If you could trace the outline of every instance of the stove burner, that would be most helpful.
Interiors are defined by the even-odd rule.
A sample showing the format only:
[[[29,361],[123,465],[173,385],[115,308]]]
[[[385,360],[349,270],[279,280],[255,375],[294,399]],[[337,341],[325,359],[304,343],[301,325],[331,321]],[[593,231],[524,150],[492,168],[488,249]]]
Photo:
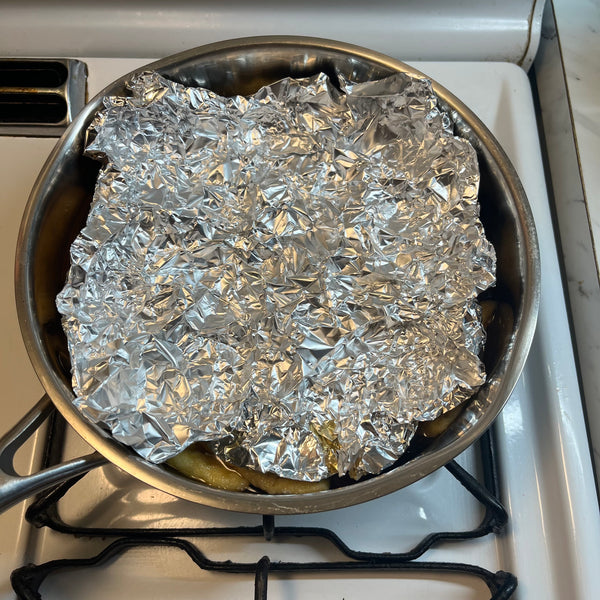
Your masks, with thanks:
[[[503,571],[493,573],[479,566],[461,563],[417,561],[427,550],[444,542],[457,542],[500,532],[507,521],[507,513],[498,499],[498,477],[493,445],[490,434],[486,433],[479,443],[482,463],[481,483],[453,460],[445,467],[453,476],[486,510],[480,525],[471,530],[438,532],[427,535],[411,549],[405,552],[367,552],[351,548],[333,531],[326,528],[307,526],[277,526],[273,515],[264,515],[261,526],[183,528],[112,528],[74,526],[66,523],[59,513],[58,502],[84,475],[72,479],[39,496],[27,511],[27,520],[37,527],[47,527],[64,534],[97,538],[114,538],[99,553],[92,557],[54,560],[38,565],[26,565],[14,571],[11,576],[11,583],[19,599],[27,600],[42,599],[39,589],[46,578],[66,569],[87,568],[106,564],[133,548],[148,547],[173,547],[184,551],[197,566],[204,570],[217,572],[254,574],[254,599],[267,599],[268,576],[284,573],[346,572],[356,574],[360,572],[393,572],[399,576],[408,574],[433,577],[440,574],[454,574],[471,576],[482,580],[491,592],[490,600],[505,600],[511,597],[517,586],[516,576]],[[207,537],[261,537],[267,542],[320,539],[332,545],[348,560],[307,562],[274,561],[267,554],[255,562],[214,561],[208,558],[195,543]],[[58,451],[60,435],[49,435],[48,462],[53,461]],[[65,425],[55,418],[53,429],[59,431]]]
[[[98,554],[89,558],[56,560],[40,565],[29,565],[15,570],[11,576],[11,583],[19,599],[30,600],[43,598],[38,591],[41,584],[47,576],[64,569],[100,566],[130,549],[146,546],[169,546],[181,549],[202,569],[227,573],[255,573],[254,600],[266,600],[269,573],[282,573],[352,571],[394,571],[400,573],[426,574],[430,575],[444,573],[471,575],[482,579],[492,593],[490,600],[508,600],[516,588],[516,579],[512,574],[502,571],[494,573],[477,566],[459,563],[439,562],[402,562],[381,554],[363,562],[347,561],[306,563],[290,562],[271,562],[268,556],[264,556],[256,563],[239,563],[228,561],[214,561],[207,558],[197,547],[187,540],[178,538],[161,537],[154,539],[133,536],[126,538],[120,538],[114,541]]]

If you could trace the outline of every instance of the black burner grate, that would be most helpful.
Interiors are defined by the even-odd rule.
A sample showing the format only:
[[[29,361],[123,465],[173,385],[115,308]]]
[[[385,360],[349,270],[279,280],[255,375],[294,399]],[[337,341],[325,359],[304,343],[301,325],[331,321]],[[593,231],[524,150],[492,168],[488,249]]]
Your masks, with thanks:
[[[482,460],[482,481],[480,482],[453,460],[446,467],[456,480],[484,506],[485,513],[480,525],[471,530],[433,533],[426,536],[409,551],[394,553],[367,552],[350,548],[333,530],[317,527],[276,525],[275,517],[268,515],[263,516],[262,526],[183,528],[89,528],[70,525],[59,515],[58,502],[81,477],[66,482],[38,497],[27,512],[27,519],[37,527],[47,527],[64,534],[112,539],[97,555],[86,558],[60,559],[37,565],[28,565],[15,570],[10,579],[19,600],[41,600],[40,587],[46,578],[66,569],[87,568],[105,564],[133,548],[148,547],[173,547],[185,552],[200,569],[225,573],[255,574],[254,599],[267,599],[268,577],[280,573],[359,573],[368,571],[436,577],[440,574],[452,574],[472,576],[483,581],[491,593],[490,600],[505,600],[511,597],[517,586],[516,576],[503,571],[493,573],[478,566],[460,563],[417,561],[427,550],[444,542],[456,542],[500,532],[507,521],[507,513],[498,499],[498,476],[491,437],[487,433],[479,443]],[[270,560],[269,555],[250,563],[210,560],[197,545],[198,541],[211,536],[228,537],[262,537],[266,542],[311,539],[318,538],[332,544],[345,558],[340,561],[296,562]],[[55,447],[48,448],[50,457],[56,453],[56,436],[51,436]]]

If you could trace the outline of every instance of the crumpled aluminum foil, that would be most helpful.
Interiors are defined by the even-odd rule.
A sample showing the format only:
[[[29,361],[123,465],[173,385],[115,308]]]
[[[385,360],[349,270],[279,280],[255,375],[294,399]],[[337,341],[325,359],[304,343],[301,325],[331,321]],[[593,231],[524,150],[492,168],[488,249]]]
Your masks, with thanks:
[[[87,224],[72,246],[69,279],[57,299],[71,353],[75,402],[83,414],[152,462],[162,462],[195,441],[207,441],[224,460],[297,479],[318,480],[337,472],[355,477],[377,472],[396,461],[410,441],[418,421],[432,419],[470,396],[486,379],[478,354],[485,340],[476,296],[495,282],[495,254],[479,222],[477,158],[469,142],[454,136],[452,118],[440,109],[429,82],[398,73],[380,81],[353,83],[340,78],[339,87],[323,74],[302,80],[286,79],[260,89],[254,96],[225,98],[205,89],[186,87],[147,71],[130,81],[131,97],[109,97],[91,126],[87,154],[103,160]]]

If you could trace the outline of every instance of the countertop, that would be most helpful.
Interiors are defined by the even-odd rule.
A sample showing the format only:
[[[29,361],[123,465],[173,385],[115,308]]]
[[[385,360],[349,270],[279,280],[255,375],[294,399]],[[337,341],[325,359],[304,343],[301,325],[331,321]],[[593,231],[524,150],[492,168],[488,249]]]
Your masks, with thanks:
[[[582,385],[586,404],[589,430],[597,476],[600,481],[600,289],[598,279],[600,260],[600,12],[600,0],[553,0],[558,37],[565,73],[570,104],[575,145],[579,160],[582,189],[582,197],[556,198],[557,203],[563,202],[562,217],[558,206],[560,230],[565,261],[565,269],[571,302],[573,327],[576,334]],[[583,213],[588,219],[576,221],[578,212]]]
[[[600,152],[600,0],[554,0],[554,6],[571,104],[584,188],[587,199],[587,205],[595,247],[596,265],[600,264],[600,170],[598,162]]]

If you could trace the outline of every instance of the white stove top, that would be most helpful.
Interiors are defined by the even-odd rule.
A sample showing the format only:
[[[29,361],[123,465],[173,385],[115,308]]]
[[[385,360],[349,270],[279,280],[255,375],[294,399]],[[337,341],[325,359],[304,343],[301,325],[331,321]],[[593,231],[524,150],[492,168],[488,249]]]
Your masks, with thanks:
[[[510,63],[420,63],[414,65],[450,89],[477,113],[499,140],[516,167],[529,198],[539,234],[542,263],[542,300],[536,337],[522,378],[495,426],[502,488],[500,493],[509,513],[509,525],[501,535],[443,545],[426,553],[421,560],[462,562],[514,573],[520,581],[513,599],[590,599],[597,591],[597,566],[600,562],[600,521],[549,208],[529,82],[524,72]],[[426,532],[476,527],[482,516],[481,507],[442,469],[408,488],[360,506],[317,515],[275,518],[278,525],[311,525],[332,527],[356,550],[401,552],[407,550]],[[41,588],[43,598],[138,598],[253,597],[253,576],[219,575],[198,570],[187,556],[171,548],[133,550],[109,566],[51,578]],[[66,497],[60,508],[65,518],[83,526],[162,527],[260,524],[260,518],[205,508],[173,498],[137,482],[110,466],[86,476]],[[479,581],[461,576],[427,578],[420,581],[387,573],[370,576],[362,574],[270,577],[269,598],[337,598],[392,597],[469,599],[490,598],[489,590]],[[4,282],[12,282],[12,269],[17,230],[27,194],[54,140],[29,138],[0,138],[1,268]],[[91,556],[106,544],[104,540],[76,538],[44,529],[34,530],[23,523],[23,504],[0,516],[0,600],[15,598],[8,581],[11,570],[28,562],[40,563],[62,557]],[[6,429],[36,401],[42,392],[28,363],[20,338],[10,283],[1,292],[3,336],[0,375],[6,386],[0,404]],[[255,561],[266,553],[274,560],[341,560],[327,544],[266,543],[251,538],[240,542],[211,538],[198,545],[212,558]],[[90,96],[113,79],[147,61],[116,59],[87,59]],[[89,450],[72,431],[68,436],[67,455]],[[479,469],[476,453],[470,448],[458,461],[475,472]],[[31,447],[19,459],[23,469],[36,458]]]

